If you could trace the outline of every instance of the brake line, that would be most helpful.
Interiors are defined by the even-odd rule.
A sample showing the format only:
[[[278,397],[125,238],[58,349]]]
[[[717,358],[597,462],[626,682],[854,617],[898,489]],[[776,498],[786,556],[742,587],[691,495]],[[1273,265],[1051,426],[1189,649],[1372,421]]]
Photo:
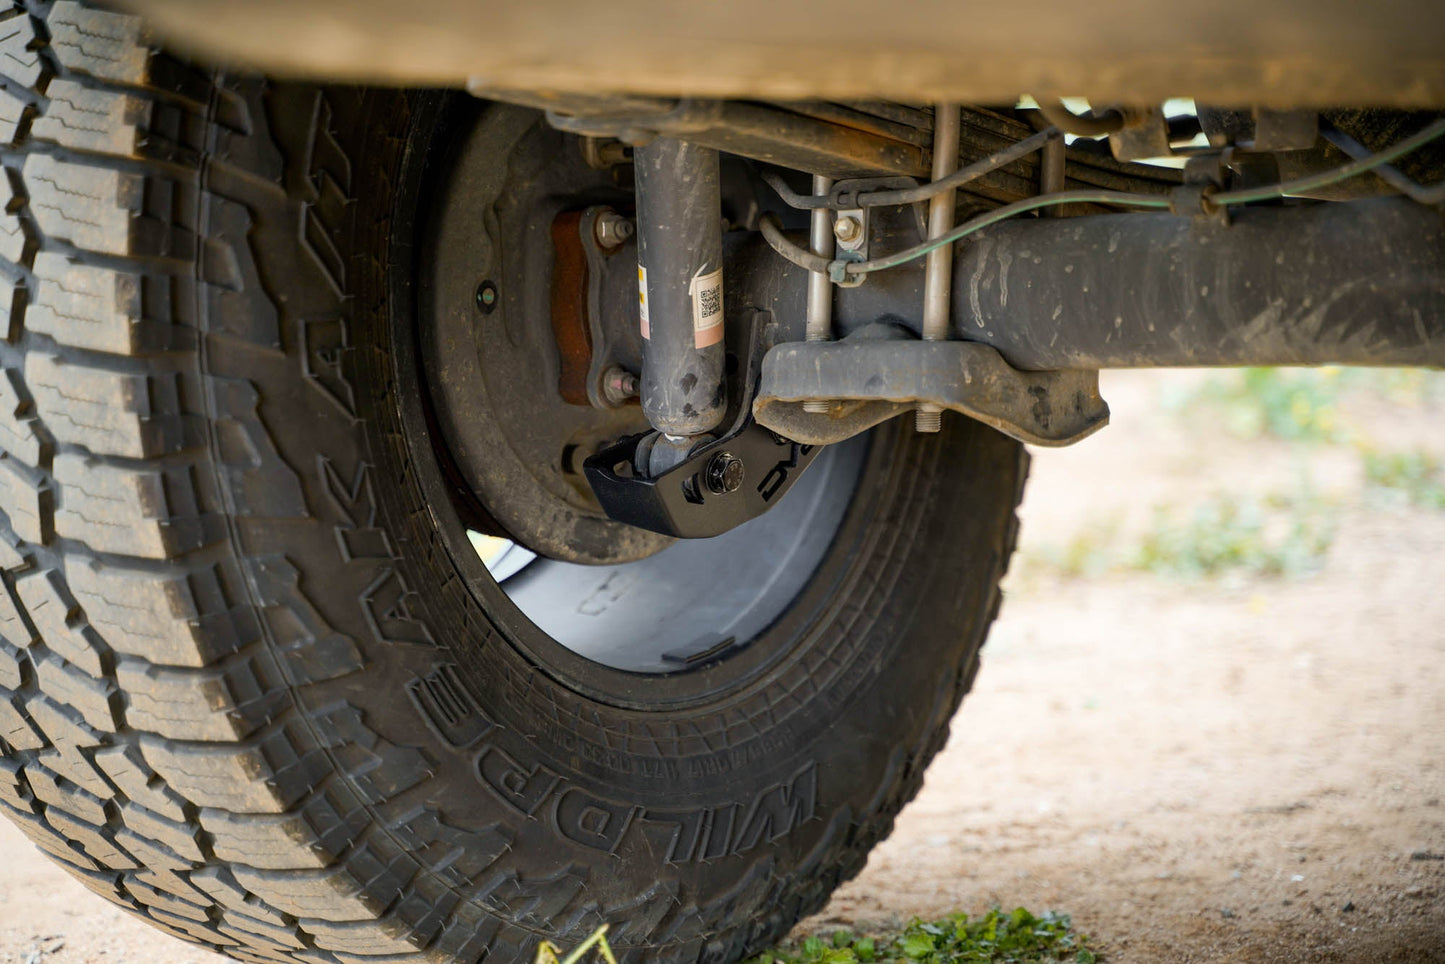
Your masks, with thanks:
[[[1056,127],[1050,127],[1004,148],[954,172],[948,176],[916,187],[859,192],[856,196],[854,204],[844,205],[848,207],[869,208],[885,206],[899,206],[928,200],[945,191],[955,189],[1035,152],[1063,133]],[[803,195],[792,190],[777,172],[769,170],[762,173],[763,180],[792,208],[809,210],[833,206],[833,199],[825,195]]]
[[[780,224],[772,214],[765,215],[760,224],[765,240],[784,258],[811,271],[826,271],[835,283],[904,264],[925,256],[930,252],[1013,216],[1051,206],[1076,203],[1090,203],[1171,211],[1174,206],[1170,196],[1100,190],[1075,190],[1033,197],[1009,204],[971,219],[944,235],[884,257],[865,261],[828,261],[797,246],[785,237]],[[1201,204],[1205,210],[1275,199],[1326,187],[1393,162],[1445,134],[1445,119],[1441,119],[1387,149],[1333,170],[1280,182],[1270,186],[1200,194]],[[973,166],[958,171],[962,174]]]
[[[1289,194],[1298,194],[1335,184],[1346,179],[1390,163],[1445,134],[1445,118],[1429,125],[1419,132],[1378,153],[1328,172],[1305,176],[1267,187],[1218,193],[1210,198],[1216,204],[1240,204],[1277,198]]]
[[[1053,102],[1038,100],[1036,105],[1040,113],[1049,123],[1071,135],[1087,138],[1096,138],[1119,132],[1125,125],[1126,119],[1120,111],[1111,109],[1099,114],[1076,114],[1061,102]]]

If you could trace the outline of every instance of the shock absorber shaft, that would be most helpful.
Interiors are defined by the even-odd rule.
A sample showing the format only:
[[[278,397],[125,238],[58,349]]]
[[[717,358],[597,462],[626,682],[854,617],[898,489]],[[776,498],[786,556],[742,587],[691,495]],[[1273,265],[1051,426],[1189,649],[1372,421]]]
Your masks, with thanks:
[[[702,435],[720,425],[726,410],[719,152],[671,138],[660,137],[635,150],[639,252],[639,284],[643,341],[642,408],[652,426],[673,439]]]

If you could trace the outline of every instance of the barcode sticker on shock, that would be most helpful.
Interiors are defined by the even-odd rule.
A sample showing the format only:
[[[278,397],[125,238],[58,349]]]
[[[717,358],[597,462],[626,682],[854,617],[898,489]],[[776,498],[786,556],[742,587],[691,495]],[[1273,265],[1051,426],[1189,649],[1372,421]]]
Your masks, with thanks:
[[[647,293],[647,272],[645,267],[639,264],[638,269],[639,303],[640,326],[641,336],[645,339],[650,339],[650,326]]]
[[[693,307],[695,342],[695,348],[703,348],[719,343],[723,338],[722,269],[718,269],[707,275],[699,274],[693,278],[690,287]]]

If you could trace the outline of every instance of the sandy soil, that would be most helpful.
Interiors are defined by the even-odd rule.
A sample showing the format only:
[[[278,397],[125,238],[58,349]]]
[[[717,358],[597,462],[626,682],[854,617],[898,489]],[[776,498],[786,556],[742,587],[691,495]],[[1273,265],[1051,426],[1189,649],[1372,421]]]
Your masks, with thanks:
[[[1357,456],[1342,447],[1302,455],[1281,443],[1237,441],[1204,419],[1187,431],[1156,405],[1164,376],[1133,373],[1105,378],[1115,424],[1075,450],[1039,453],[1026,506],[1022,550],[978,686],[955,721],[953,739],[931,771],[924,791],[870,863],[805,929],[883,926],[906,917],[1017,906],[1068,911],[1112,962],[1410,962],[1445,960],[1445,514],[1364,500]],[[1139,572],[1070,580],[1042,560],[1095,519],[1119,518],[1121,541],[1133,538],[1155,503],[1189,505],[1215,491],[1267,493],[1292,484],[1304,466],[1317,487],[1340,501],[1338,534],[1321,571],[1307,578],[1178,582]],[[14,829],[0,821],[0,964],[83,962],[218,962],[121,914],[52,866]],[[1423,444],[1445,454],[1445,412],[1359,404],[1351,415],[1370,436],[1391,447]]]
[[[1022,549],[978,684],[953,723],[954,736],[892,837],[808,928],[857,927],[997,905],[1068,911],[1112,961],[1445,962],[1445,513],[1398,507],[1382,509],[1363,497],[1358,456],[1343,447],[1301,452],[1279,442],[1239,442],[1202,419],[1188,435],[1155,405],[1164,375],[1106,373],[1104,392],[1116,412],[1112,427],[1075,449],[1038,453],[1024,511]],[[1188,504],[1215,491],[1262,494],[1295,484],[1302,468],[1318,489],[1340,500],[1339,530],[1321,571],[1306,578],[1177,582],[1146,574],[1114,574],[1079,581],[1056,576],[1039,558],[1096,518],[1120,517],[1122,540],[1142,525],[1153,503]],[[1358,429],[1385,446],[1445,449],[1440,410],[1394,410],[1362,399],[1349,414]]]

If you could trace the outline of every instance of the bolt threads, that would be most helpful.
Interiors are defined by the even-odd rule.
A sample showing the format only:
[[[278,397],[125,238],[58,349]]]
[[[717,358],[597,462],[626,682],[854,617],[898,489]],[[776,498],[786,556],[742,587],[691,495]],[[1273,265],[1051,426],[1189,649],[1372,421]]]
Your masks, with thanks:
[[[832,408],[832,402],[825,399],[809,399],[802,402],[802,408],[804,412],[812,414],[829,414]]]
[[[915,428],[917,432],[927,434],[938,433],[941,429],[941,421],[942,409],[936,405],[924,404],[915,411]]]
[[[615,406],[619,406],[639,395],[639,381],[637,376],[618,367],[613,367],[604,372],[602,386],[605,400]]]

